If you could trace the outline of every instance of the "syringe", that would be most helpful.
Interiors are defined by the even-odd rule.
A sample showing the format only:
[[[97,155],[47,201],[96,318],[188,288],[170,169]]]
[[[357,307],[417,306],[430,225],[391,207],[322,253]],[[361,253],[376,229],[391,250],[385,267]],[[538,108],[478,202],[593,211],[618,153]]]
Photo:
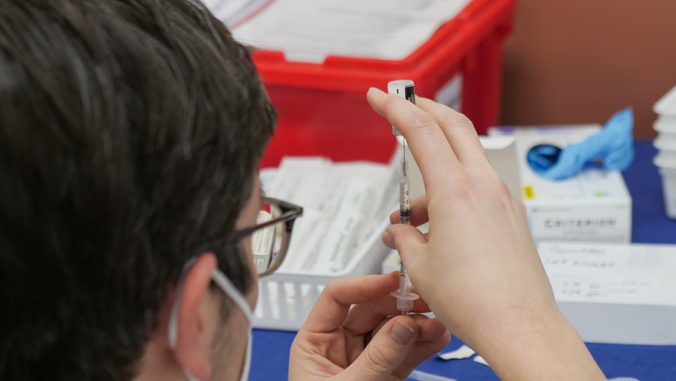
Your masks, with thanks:
[[[411,215],[410,200],[410,181],[408,175],[408,169],[406,157],[406,139],[393,126],[393,134],[396,136],[401,136],[403,140],[403,151],[401,168],[402,172],[400,180],[400,224],[410,224]],[[401,311],[403,315],[408,315],[413,308],[414,301],[419,299],[419,295],[411,292],[411,284],[406,270],[402,261],[400,269],[400,289],[391,294],[397,298],[397,309]],[[388,93],[397,95],[415,104],[415,94],[413,81],[407,80],[392,81],[388,83]]]

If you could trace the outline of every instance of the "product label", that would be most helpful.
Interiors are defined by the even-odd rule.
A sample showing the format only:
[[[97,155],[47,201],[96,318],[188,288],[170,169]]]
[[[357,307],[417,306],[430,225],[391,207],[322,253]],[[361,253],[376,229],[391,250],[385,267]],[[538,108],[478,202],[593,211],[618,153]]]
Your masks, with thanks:
[[[543,224],[546,229],[578,229],[601,228],[616,228],[618,220],[614,218],[598,219],[566,219],[548,218],[543,220]]]
[[[415,104],[415,93],[414,86],[407,86],[405,89],[405,99],[414,104]]]
[[[659,288],[658,273],[662,259],[661,249],[648,246],[541,243],[537,247],[557,301],[595,301],[629,303],[634,302],[644,302],[657,299]]]
[[[528,207],[528,217],[534,241],[576,241],[626,243],[630,242],[630,230],[631,212],[629,206],[617,204],[597,205],[589,205],[580,204],[556,207]]]

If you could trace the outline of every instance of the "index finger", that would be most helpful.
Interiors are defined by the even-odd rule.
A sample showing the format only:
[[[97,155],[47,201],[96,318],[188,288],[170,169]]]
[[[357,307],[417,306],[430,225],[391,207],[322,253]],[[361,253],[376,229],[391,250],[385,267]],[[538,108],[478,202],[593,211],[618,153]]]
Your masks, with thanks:
[[[375,88],[371,88],[366,96],[373,109],[388,120],[406,139],[421,171],[427,189],[428,182],[444,179],[449,176],[449,169],[457,169],[461,166],[446,137],[434,117],[408,101],[394,95],[389,95]]]
[[[311,311],[305,323],[301,329],[317,333],[331,332],[342,325],[352,305],[364,303],[384,297],[399,288],[399,276],[397,272],[386,274],[332,279],[322,292]]]
[[[450,144],[453,151],[461,164],[465,166],[474,166],[478,169],[483,170],[488,167],[492,168],[486,153],[480,142],[478,135],[471,121],[464,115],[446,106],[423,97],[416,97],[416,106],[432,115],[435,119],[439,121],[440,128]]]

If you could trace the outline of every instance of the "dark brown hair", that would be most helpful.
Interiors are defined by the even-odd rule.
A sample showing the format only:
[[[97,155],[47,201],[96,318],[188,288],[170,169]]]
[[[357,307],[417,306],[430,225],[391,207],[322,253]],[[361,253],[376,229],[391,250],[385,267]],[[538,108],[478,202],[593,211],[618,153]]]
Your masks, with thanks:
[[[0,311],[0,380],[130,380],[145,346],[156,327],[158,309],[170,286],[178,281],[182,266],[200,247],[232,232],[240,211],[250,195],[258,161],[274,128],[274,114],[246,49],[234,41],[227,30],[196,0],[2,0],[0,4]],[[241,253],[231,248],[216,248],[220,268],[243,293],[252,282]]]

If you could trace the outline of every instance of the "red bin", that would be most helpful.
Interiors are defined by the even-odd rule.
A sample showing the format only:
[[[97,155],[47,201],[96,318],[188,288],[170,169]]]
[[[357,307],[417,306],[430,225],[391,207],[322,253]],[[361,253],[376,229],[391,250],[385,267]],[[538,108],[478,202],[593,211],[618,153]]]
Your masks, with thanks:
[[[261,163],[261,167],[277,166],[283,156],[321,155],[336,161],[365,160],[386,163],[391,158],[396,142],[388,123],[371,109],[366,100],[366,93],[369,87],[377,87],[385,91],[388,81],[407,78],[415,82],[417,95],[434,99],[436,93],[457,75],[462,74],[461,111],[471,119],[480,134],[485,134],[488,127],[497,125],[500,111],[502,70],[502,43],[512,30],[516,0],[474,0],[455,18],[440,27],[430,39],[405,59],[396,61],[330,56],[321,64],[293,62],[286,61],[282,52],[259,50],[253,54],[253,60],[261,75],[263,82],[278,113],[278,126]]]

